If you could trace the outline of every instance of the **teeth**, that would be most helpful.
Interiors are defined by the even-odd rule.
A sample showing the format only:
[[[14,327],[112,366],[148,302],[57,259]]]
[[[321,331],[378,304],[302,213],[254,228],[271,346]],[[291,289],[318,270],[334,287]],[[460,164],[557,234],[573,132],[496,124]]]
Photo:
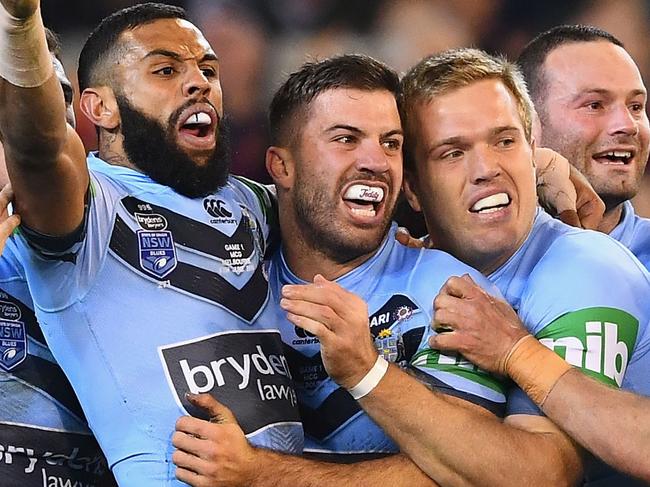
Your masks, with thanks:
[[[351,208],[351,212],[357,215],[367,217],[373,217],[377,214],[376,213],[374,209],[369,209]]]
[[[211,119],[210,115],[204,112],[199,112],[192,115],[186,120],[185,125],[191,124],[192,125],[211,125]]]
[[[384,192],[382,188],[369,186],[361,184],[356,184],[349,187],[344,196],[345,199],[373,202],[381,202],[384,197]]]
[[[509,196],[505,193],[498,193],[493,195],[483,198],[478,201],[472,206],[471,211],[480,212],[484,212],[484,213],[496,211],[498,210],[497,206],[501,206],[509,204]]]
[[[606,153],[604,153],[602,157],[607,157],[626,158],[630,158],[632,155],[630,151],[610,151]]]

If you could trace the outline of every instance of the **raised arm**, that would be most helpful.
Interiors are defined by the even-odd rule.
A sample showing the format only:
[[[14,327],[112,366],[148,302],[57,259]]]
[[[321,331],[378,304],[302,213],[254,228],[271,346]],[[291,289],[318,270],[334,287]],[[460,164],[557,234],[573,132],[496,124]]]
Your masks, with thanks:
[[[8,171],[15,195],[16,209],[25,225],[41,233],[59,236],[69,234],[82,223],[85,195],[88,185],[88,174],[83,146],[79,137],[65,121],[66,110],[62,90],[52,66],[52,59],[47,47],[38,0],[0,0],[2,23],[0,33],[2,49],[0,55],[0,132],[4,148]]]

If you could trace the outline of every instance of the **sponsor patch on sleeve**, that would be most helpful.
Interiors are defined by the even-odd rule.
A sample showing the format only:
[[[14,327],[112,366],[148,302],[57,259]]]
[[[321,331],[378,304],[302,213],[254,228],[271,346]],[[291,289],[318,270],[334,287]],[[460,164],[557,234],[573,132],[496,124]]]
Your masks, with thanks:
[[[540,342],[563,358],[572,365],[581,369],[585,373],[609,385],[620,387],[635,344],[639,328],[639,322],[634,316],[622,310],[606,307],[593,307],[565,314],[543,328],[536,336]]]

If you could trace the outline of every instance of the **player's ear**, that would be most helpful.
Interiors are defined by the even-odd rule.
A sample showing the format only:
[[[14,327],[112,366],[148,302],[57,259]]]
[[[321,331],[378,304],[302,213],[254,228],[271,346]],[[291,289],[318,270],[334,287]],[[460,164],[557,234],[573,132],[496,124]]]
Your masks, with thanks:
[[[120,116],[119,111],[113,90],[105,86],[94,88],[88,88],[84,90],[80,97],[80,107],[85,116],[96,126],[109,130],[113,130],[119,126],[120,122]]]
[[[403,184],[402,186],[404,194],[406,198],[413,210],[417,212],[421,212],[422,210],[417,194],[417,190],[416,179],[414,175],[411,171],[405,171],[404,174]]]
[[[294,163],[291,152],[289,149],[283,147],[271,146],[266,150],[266,167],[269,174],[273,180],[277,188],[290,189],[293,185],[295,176]]]

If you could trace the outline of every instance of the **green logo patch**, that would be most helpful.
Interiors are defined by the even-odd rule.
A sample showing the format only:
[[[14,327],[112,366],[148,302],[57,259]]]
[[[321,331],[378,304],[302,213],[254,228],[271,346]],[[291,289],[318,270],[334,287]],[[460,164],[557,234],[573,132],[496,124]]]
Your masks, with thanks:
[[[555,352],[572,365],[581,369],[587,374],[607,384],[620,387],[637,338],[639,323],[635,317],[624,311],[615,308],[593,307],[565,314],[542,329],[536,336],[542,344]]]
[[[430,349],[426,349],[418,352],[414,355],[410,363],[413,366],[423,369],[429,368],[449,373],[474,382],[504,395],[506,392],[506,387],[504,381],[497,378],[468,361],[461,355],[456,354],[452,355],[441,354],[438,350]]]

